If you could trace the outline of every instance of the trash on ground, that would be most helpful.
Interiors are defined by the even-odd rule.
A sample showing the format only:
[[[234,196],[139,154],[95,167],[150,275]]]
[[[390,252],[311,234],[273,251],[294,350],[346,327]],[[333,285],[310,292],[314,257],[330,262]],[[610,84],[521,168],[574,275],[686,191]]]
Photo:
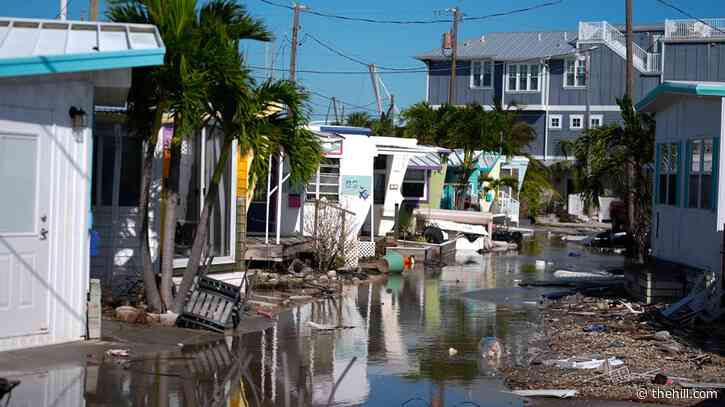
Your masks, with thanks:
[[[551,360],[543,361],[544,365],[555,366],[564,369],[601,369],[607,361],[609,367],[613,367],[620,366],[624,364],[622,360],[615,357],[612,357],[608,359],[599,359],[583,360],[580,358],[574,358],[555,360]]]
[[[449,354],[450,356],[454,356],[458,354],[458,351],[454,348],[450,347],[452,348],[449,348]]]
[[[609,329],[606,325],[600,324],[588,324],[590,325],[586,325],[583,329],[584,332],[595,332],[593,333],[601,332],[605,332]]]

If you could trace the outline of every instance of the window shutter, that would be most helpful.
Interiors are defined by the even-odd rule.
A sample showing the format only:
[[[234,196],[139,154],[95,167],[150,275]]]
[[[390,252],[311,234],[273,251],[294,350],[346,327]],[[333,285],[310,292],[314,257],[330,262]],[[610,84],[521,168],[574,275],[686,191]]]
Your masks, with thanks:
[[[719,173],[719,138],[713,138],[713,151],[712,166],[713,164],[712,173],[712,182],[713,184],[711,190],[712,195],[710,200],[712,208],[717,211],[718,206],[717,202],[719,181],[718,183]]]
[[[690,198],[690,182],[692,155],[692,145],[690,141],[686,141],[685,166],[684,165],[685,170],[683,172],[684,185],[683,198],[683,207],[690,207],[689,202]]]
[[[659,201],[659,192],[661,187],[660,182],[660,174],[661,152],[661,144],[656,144],[655,159],[655,177],[654,175],[655,182],[653,198],[653,207],[657,205]]]

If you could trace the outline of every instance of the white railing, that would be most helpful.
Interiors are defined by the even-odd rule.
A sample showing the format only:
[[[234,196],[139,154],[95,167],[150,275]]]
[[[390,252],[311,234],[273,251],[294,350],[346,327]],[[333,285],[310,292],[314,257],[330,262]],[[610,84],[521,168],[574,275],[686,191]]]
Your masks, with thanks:
[[[690,40],[714,38],[725,38],[725,19],[706,19],[696,20],[692,19],[686,20],[665,20],[665,38],[668,40]]]
[[[499,214],[504,214],[508,217],[511,222],[518,224],[519,220],[520,206],[520,202],[516,199],[512,197],[504,191],[500,191],[499,193],[497,209]]]
[[[626,35],[618,30],[606,21],[600,22],[579,22],[578,42],[603,42],[622,57],[626,59]],[[633,58],[634,66],[641,71],[649,73],[659,72],[661,63],[660,54],[648,52],[633,42]]]

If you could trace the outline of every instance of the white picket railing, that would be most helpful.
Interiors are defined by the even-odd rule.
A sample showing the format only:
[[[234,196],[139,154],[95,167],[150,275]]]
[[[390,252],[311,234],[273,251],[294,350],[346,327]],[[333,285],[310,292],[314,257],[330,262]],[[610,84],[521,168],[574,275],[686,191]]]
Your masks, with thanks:
[[[665,20],[665,38],[669,40],[686,40],[716,38],[725,38],[725,19],[720,18],[718,19],[705,19],[697,20],[693,19],[673,20]]]
[[[579,22],[578,42],[602,42],[608,46],[622,57],[626,59],[626,35],[607,22],[603,21],[600,22]],[[633,56],[634,66],[642,72],[651,73],[659,72],[661,68],[660,54],[656,53],[649,53],[633,42]]]
[[[516,199],[512,197],[504,191],[500,191],[497,200],[497,213],[506,215],[512,223],[518,224],[519,220],[520,208],[520,202]]]

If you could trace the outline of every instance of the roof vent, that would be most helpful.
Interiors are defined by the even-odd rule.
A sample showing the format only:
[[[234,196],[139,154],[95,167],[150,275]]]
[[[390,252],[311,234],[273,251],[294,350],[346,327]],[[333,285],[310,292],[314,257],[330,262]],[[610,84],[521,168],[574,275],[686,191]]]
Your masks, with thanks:
[[[567,34],[567,32],[564,32],[564,40],[567,41],[568,41]]]
[[[541,41],[542,41],[542,34],[540,33],[538,33],[538,40]]]
[[[482,42],[485,42],[485,35],[482,35],[480,38],[481,43]]]

